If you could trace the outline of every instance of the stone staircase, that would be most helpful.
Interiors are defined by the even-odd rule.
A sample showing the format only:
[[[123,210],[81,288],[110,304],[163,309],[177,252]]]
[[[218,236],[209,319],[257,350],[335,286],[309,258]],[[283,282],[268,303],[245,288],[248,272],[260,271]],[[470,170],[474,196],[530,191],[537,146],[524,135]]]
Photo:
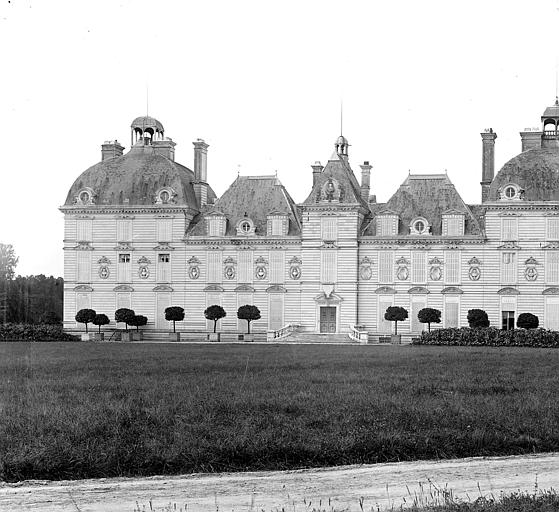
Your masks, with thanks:
[[[314,333],[308,333],[294,332],[288,337],[275,341],[275,343],[307,343],[326,344],[330,343],[341,344],[358,344],[350,339],[347,334],[343,333],[326,334]]]

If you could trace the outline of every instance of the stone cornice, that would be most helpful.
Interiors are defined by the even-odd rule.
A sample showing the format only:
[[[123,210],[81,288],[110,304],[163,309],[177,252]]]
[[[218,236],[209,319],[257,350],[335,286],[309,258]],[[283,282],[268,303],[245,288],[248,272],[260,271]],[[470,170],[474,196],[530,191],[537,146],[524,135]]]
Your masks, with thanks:
[[[132,206],[128,207],[112,206],[96,206],[95,205],[86,207],[80,206],[63,206],[58,209],[66,215],[90,215],[97,214],[102,215],[106,214],[115,215],[152,214],[161,214],[165,215],[176,214],[185,214],[192,217],[199,213],[198,210],[188,207],[182,207],[175,206],[169,207],[165,207],[161,205],[147,206]]]
[[[528,211],[543,210],[559,210],[559,202],[556,201],[540,202],[520,201],[515,203],[507,203],[505,204],[501,202],[483,203],[483,205],[487,211],[499,211],[522,210]]]
[[[275,247],[279,247],[285,245],[301,245],[302,241],[301,238],[284,239],[272,238],[254,238],[248,239],[244,238],[240,239],[232,238],[218,238],[220,239],[206,237],[196,238],[192,238],[188,237],[181,240],[187,245],[204,245],[211,246],[215,245],[224,246],[242,246],[241,249],[248,249],[252,246],[260,246],[265,245]]]
[[[370,237],[360,237],[357,243],[364,245],[393,246],[400,246],[404,245],[409,246],[417,246],[416,249],[428,249],[428,246],[439,246],[476,245],[483,245],[488,243],[488,239],[479,237],[473,238],[453,238],[449,237],[433,238],[426,239],[397,237],[384,238]]]
[[[360,213],[364,215],[370,211],[358,203],[344,204],[325,203],[323,204],[317,203],[319,204],[311,204],[313,205],[306,204],[298,205],[302,212],[309,211],[333,211],[331,212],[340,211],[346,212],[349,211],[356,212]]]

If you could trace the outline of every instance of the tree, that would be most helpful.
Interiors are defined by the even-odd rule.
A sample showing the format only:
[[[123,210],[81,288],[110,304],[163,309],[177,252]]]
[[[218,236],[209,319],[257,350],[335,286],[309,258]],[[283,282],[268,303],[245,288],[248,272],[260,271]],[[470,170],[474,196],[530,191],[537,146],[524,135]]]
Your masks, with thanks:
[[[539,325],[539,319],[536,315],[529,313],[522,313],[518,316],[517,323],[517,327],[521,328],[530,329],[537,328]]]
[[[147,323],[148,319],[146,316],[140,315],[135,315],[134,317],[130,319],[130,322],[129,322],[131,326],[136,326],[138,331],[140,326],[145,326]]]
[[[8,311],[8,295],[10,286],[10,282],[13,278],[18,260],[16,256],[12,245],[0,243],[0,301],[2,309],[0,318],[4,324],[7,323]]]
[[[110,323],[110,321],[107,315],[102,313],[103,314],[97,314],[93,320],[92,321],[93,324],[98,326],[99,330],[99,333],[101,333],[101,326],[106,325]]]
[[[428,330],[430,333],[430,323],[441,323],[441,311],[436,309],[430,308],[422,308],[418,313],[418,318],[419,322],[428,324]]]
[[[126,331],[128,331],[128,327],[135,316],[135,312],[133,310],[126,308],[121,308],[115,311],[115,321],[118,323],[122,322],[126,324]]]
[[[176,332],[175,322],[184,320],[185,316],[184,308],[177,306],[172,306],[165,309],[165,319],[168,321],[173,321],[173,332]]]
[[[468,311],[467,318],[468,323],[471,328],[484,328],[490,326],[490,322],[487,314],[484,310],[478,309],[472,309]]]
[[[219,305],[212,305],[207,308],[204,312],[205,317],[209,320],[214,321],[214,334],[216,331],[217,321],[226,316],[225,310]]]
[[[398,306],[389,306],[386,311],[384,317],[386,320],[395,322],[395,335],[397,335],[397,321],[403,321],[408,318],[408,312],[405,308]]]
[[[53,311],[47,311],[47,312],[43,314],[40,318],[40,322],[44,324],[53,325],[57,325],[61,324],[61,319],[59,315],[55,312]]]
[[[95,318],[96,317],[96,313],[94,310],[85,308],[87,309],[82,309],[78,311],[75,317],[76,322],[80,323],[84,323],[86,327],[86,334],[88,331],[88,323],[92,322]]]
[[[237,314],[237,318],[247,320],[247,325],[248,327],[247,334],[250,334],[250,322],[261,318],[260,310],[256,306],[252,305],[243,305],[238,308]]]

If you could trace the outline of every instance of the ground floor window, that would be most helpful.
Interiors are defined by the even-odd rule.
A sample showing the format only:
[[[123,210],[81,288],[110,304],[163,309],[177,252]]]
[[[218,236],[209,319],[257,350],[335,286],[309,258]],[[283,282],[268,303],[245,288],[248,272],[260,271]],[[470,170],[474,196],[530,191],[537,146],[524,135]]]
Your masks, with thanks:
[[[513,311],[502,311],[502,329],[505,330],[509,330],[514,329],[515,319],[515,312]]]

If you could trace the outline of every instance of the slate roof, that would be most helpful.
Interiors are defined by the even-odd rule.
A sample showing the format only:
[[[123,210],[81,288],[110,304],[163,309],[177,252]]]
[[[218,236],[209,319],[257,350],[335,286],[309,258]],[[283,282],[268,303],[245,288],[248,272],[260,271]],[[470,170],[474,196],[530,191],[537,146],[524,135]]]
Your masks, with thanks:
[[[551,106],[546,108],[542,116],[542,118],[551,117],[559,117],[559,102],[556,98],[555,104]]]
[[[100,162],[89,168],[79,176],[70,189],[65,202],[65,206],[72,206],[79,191],[87,187],[91,188],[96,194],[96,205],[101,206],[116,205],[137,206],[153,204],[155,195],[158,190],[166,186],[171,187],[176,193],[175,204],[184,207],[198,208],[193,186],[194,174],[190,169],[161,155],[155,154],[152,146],[144,146],[140,145],[134,147],[125,155]],[[215,198],[215,193],[209,187],[208,194],[208,199],[211,203]]]
[[[559,201],[559,148],[535,148],[523,152],[507,162],[496,175],[490,187],[489,200],[499,200],[499,189],[508,184],[513,183],[524,189],[524,200],[531,201]]]
[[[316,181],[309,196],[305,200],[302,205],[311,205],[319,202],[321,190],[326,182],[331,178],[335,179],[339,184],[342,192],[342,196],[339,203],[359,204],[368,209],[367,203],[361,197],[361,191],[360,186],[349,164],[345,158],[334,152]]]
[[[363,235],[368,236],[376,236],[376,223],[373,218],[383,211],[388,210],[398,214],[400,220],[399,225],[399,235],[409,235],[409,227],[413,219],[423,216],[431,225],[431,235],[436,236],[442,236],[442,214],[449,211],[456,211],[465,214],[465,235],[480,235],[482,230],[478,220],[471,210],[464,202],[446,174],[420,174],[414,175],[410,174],[387,203],[379,204],[371,204],[371,214]]]
[[[222,213],[227,219],[226,236],[237,236],[236,225],[245,215],[252,220],[255,226],[255,235],[266,236],[267,230],[267,215],[272,214],[284,214],[288,216],[289,222],[288,236],[300,235],[301,231],[300,217],[296,206],[292,198],[276,176],[238,176],[224,194],[216,200],[214,206],[196,217],[187,233],[187,236],[207,236],[204,218],[216,212]]]

